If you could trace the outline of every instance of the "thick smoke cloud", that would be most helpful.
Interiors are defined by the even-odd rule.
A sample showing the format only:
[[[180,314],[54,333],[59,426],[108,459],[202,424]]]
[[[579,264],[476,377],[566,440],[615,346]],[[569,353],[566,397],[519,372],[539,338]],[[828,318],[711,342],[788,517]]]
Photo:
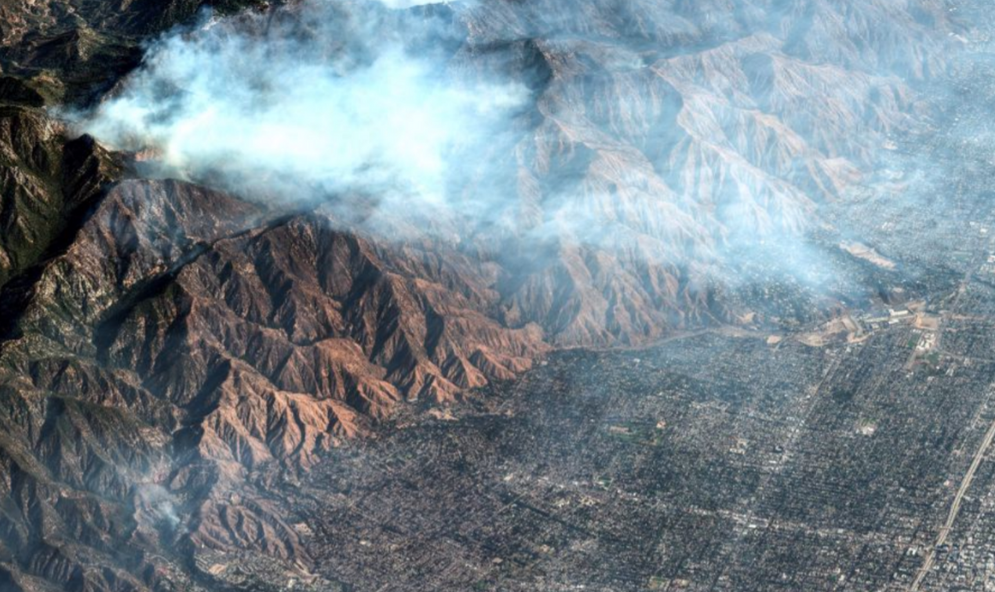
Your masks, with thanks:
[[[612,273],[627,273],[657,294],[656,271],[693,298],[717,285],[741,291],[792,282],[811,292],[862,295],[894,280],[896,274],[846,250],[878,232],[864,223],[899,205],[883,172],[901,177],[903,204],[925,191],[917,155],[893,152],[896,142],[918,147],[933,134],[923,122],[938,126],[935,86],[954,59],[948,48],[961,46],[938,1],[918,0],[916,11],[877,1],[838,6],[777,0],[744,0],[732,15],[717,1],[592,3],[583,9],[566,0],[467,2],[434,5],[406,0],[317,0],[262,13],[205,22],[192,30],[168,35],[149,48],[144,66],[80,126],[113,148],[152,151],[152,173],[213,184],[256,199],[292,204],[325,202],[351,230],[371,230],[394,238],[398,227],[454,239],[476,255],[498,259],[512,273],[529,274],[563,259],[564,248],[584,249],[575,268],[607,252]],[[851,216],[858,193],[875,216]],[[590,274],[601,291],[613,289],[611,275]],[[877,245],[886,258],[901,256],[884,238]]]
[[[409,210],[444,205],[446,189],[462,171],[453,153],[472,154],[474,146],[498,136],[528,96],[523,86],[500,80],[459,80],[448,71],[449,50],[461,42],[445,15],[437,19],[395,10],[425,3],[397,0],[385,2],[313,2],[267,14],[247,14],[234,19],[211,19],[194,30],[166,36],[150,48],[144,66],[124,83],[123,88],[82,124],[85,130],[115,148],[153,151],[158,174],[216,183],[249,196],[300,202],[358,192]]]
[[[416,0],[382,0],[382,3],[389,8],[396,9],[404,9],[436,3],[432,1]]]

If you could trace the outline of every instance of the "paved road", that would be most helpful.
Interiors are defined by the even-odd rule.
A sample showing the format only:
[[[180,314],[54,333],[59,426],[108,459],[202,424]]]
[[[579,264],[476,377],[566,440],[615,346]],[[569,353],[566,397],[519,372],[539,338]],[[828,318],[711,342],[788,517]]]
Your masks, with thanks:
[[[939,532],[936,542],[930,550],[914,581],[909,588],[909,592],[917,592],[923,580],[933,565],[937,547],[944,544],[951,529],[959,513],[962,500],[973,480],[975,473],[995,438],[995,421],[989,428],[984,438],[974,456],[971,464],[963,479],[951,505],[946,522]]]

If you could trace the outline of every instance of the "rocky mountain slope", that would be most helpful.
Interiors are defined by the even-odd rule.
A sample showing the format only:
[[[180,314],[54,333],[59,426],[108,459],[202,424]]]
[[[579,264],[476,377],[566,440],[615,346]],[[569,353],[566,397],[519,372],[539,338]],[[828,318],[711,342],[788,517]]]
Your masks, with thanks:
[[[955,27],[942,1],[711,0],[707,2],[500,0],[433,14],[465,34],[450,62],[465,77],[500,67],[531,89],[534,101],[517,122],[511,145],[496,141],[488,157],[510,173],[461,188],[469,194],[493,186],[511,196],[495,224],[452,218],[456,239],[407,231],[402,241],[351,227],[335,204],[269,205],[215,188],[212,183],[142,178],[135,155],[110,152],[88,136],[77,138],[42,107],[93,102],[141,59],[140,40],[194,16],[197,3],[61,1],[0,4],[0,410],[6,428],[0,438],[0,589],[112,591],[218,589],[197,559],[213,550],[253,552],[306,572],[310,560],[280,506],[288,485],[342,440],[364,434],[405,401],[450,402],[466,390],[517,376],[553,347],[636,345],[705,323],[764,324],[792,321],[785,307],[757,305],[746,296],[756,287],[787,281],[814,315],[869,288],[858,280],[828,292],[793,280],[801,236],[821,228],[818,210],[874,183],[882,148],[893,138],[928,131],[931,111],[915,89],[945,72],[944,53],[956,49]],[[886,274],[837,253],[847,275]]]

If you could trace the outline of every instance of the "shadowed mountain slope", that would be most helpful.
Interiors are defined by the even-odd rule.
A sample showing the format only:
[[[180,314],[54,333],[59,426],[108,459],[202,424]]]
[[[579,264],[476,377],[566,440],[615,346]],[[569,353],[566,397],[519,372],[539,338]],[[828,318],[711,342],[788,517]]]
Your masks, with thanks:
[[[458,9],[417,9],[459,31],[463,40],[447,62],[454,75],[470,78],[498,71],[528,88],[531,99],[508,133],[489,144],[485,159],[500,171],[470,171],[457,193],[499,192],[508,197],[494,215],[479,220],[457,211],[381,217],[390,234],[354,222],[337,200],[288,206],[221,190],[213,180],[143,179],[148,156],[110,152],[88,136],[75,139],[42,105],[94,99],[140,62],[140,41],[194,15],[200,3],[55,1],[0,4],[0,412],[0,590],[107,592],[218,589],[202,559],[213,551],[248,553],[299,574],[311,567],[299,527],[287,522],[285,501],[296,479],[347,438],[369,435],[402,404],[453,402],[468,390],[517,377],[553,348],[642,345],[680,331],[718,325],[778,327],[821,316],[878,290],[877,279],[895,274],[847,256],[820,210],[860,192],[878,192],[884,151],[894,140],[931,133],[935,111],[920,89],[948,72],[947,54],[961,47],[943,2],[931,0],[495,1]],[[853,278],[830,287],[797,278],[809,249],[822,249]],[[238,17],[256,25],[274,16],[294,18],[299,4]],[[773,286],[792,294],[787,304],[753,296]]]

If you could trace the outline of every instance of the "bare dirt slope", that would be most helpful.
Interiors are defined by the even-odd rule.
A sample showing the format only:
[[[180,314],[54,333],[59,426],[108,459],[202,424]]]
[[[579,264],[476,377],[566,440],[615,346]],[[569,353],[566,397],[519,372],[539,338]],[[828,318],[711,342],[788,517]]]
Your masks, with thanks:
[[[195,15],[197,2],[65,2],[0,2],[0,422],[0,590],[146,591],[191,589],[211,579],[196,558],[213,550],[253,551],[299,571],[310,565],[300,532],[282,519],[283,481],[319,462],[322,452],[350,437],[366,434],[405,401],[452,401],[466,390],[518,376],[553,347],[635,345],[703,324],[775,323],[794,314],[774,307],[762,315],[727,278],[743,267],[743,237],[799,234],[819,226],[818,210],[875,177],[879,147],[891,137],[928,130],[929,110],[914,89],[944,72],[952,32],[941,1],[846,1],[570,2],[555,0],[489,2],[452,17],[467,39],[451,62],[468,75],[500,64],[528,85],[535,96],[513,145],[493,154],[516,173],[507,186],[513,230],[475,227],[454,242],[433,237],[393,240],[352,231],[331,206],[280,208],[188,182],[140,179],[132,156],[108,152],[89,137],[75,138],[42,106],[95,100],[141,60],[139,41]],[[573,222],[536,243],[524,239],[563,215]],[[847,294],[807,295],[813,316]],[[596,241],[584,236],[584,227],[599,228]]]

